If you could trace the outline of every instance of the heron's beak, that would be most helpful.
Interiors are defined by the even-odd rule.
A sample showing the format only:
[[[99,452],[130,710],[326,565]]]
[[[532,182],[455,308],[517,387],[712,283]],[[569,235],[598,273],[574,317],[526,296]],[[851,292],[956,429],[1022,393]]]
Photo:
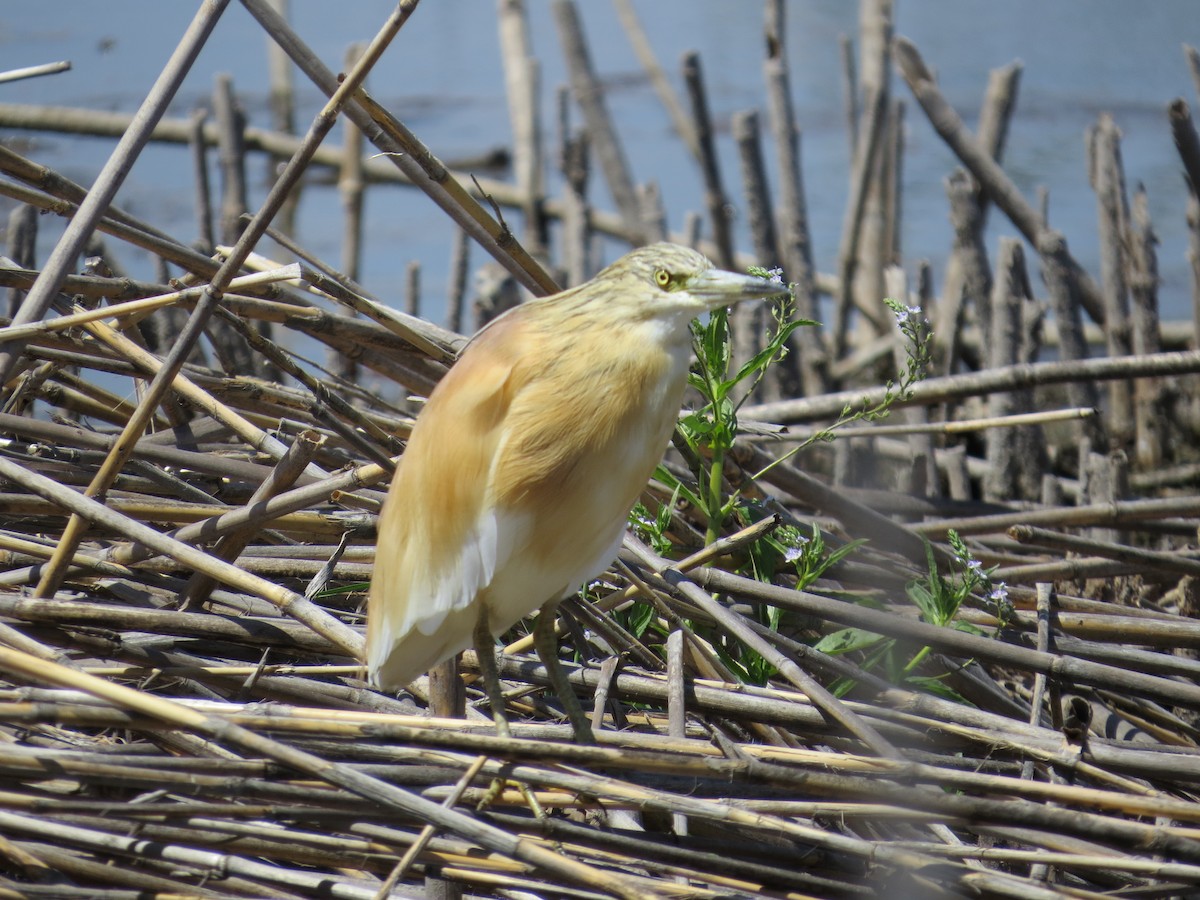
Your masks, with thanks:
[[[710,309],[733,305],[744,301],[761,300],[788,293],[786,285],[764,279],[757,276],[738,274],[718,269],[710,269],[689,279],[686,290],[693,297]]]

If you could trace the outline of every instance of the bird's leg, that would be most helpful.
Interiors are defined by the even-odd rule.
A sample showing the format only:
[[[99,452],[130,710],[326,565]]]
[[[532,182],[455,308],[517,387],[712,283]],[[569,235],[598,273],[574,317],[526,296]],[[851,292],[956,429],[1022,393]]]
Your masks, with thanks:
[[[504,698],[495,655],[495,642],[491,632],[486,605],[482,603],[477,617],[473,636],[478,663],[492,710],[492,714],[498,736],[502,738],[512,738],[511,729],[506,715]],[[480,810],[485,809],[500,796],[506,785],[506,779],[497,776],[493,781],[488,791],[476,807]],[[516,782],[517,786],[536,818],[545,819],[545,813],[529,786],[522,782]]]
[[[559,660],[557,640],[554,629],[558,600],[543,605],[536,619],[534,631],[534,644],[536,652],[546,668],[553,689],[560,699],[573,727],[576,742],[582,744],[596,744],[591,726]]]
[[[477,618],[473,637],[479,666],[491,707],[492,715],[498,736],[505,738],[511,738],[511,731],[505,711],[505,704],[495,656],[495,641],[491,633],[486,605],[481,605]]]

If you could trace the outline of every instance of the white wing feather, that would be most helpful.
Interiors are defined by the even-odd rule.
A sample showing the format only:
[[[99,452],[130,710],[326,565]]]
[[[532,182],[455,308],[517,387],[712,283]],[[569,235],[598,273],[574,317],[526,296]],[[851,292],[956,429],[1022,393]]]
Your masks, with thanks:
[[[516,546],[526,541],[531,524],[518,516],[504,515],[487,508],[464,539],[460,553],[451,556],[441,571],[429,570],[429,556],[411,545],[403,549],[396,560],[377,561],[375,577],[385,584],[392,567],[407,574],[409,596],[420,600],[403,605],[403,619],[393,618],[394,604],[384,604],[382,620],[377,624],[376,639],[371,642],[368,664],[376,683],[391,688],[402,686],[440,661],[470,646],[478,608],[474,601],[492,585],[497,572],[503,570]],[[495,630],[513,623],[493,622]]]

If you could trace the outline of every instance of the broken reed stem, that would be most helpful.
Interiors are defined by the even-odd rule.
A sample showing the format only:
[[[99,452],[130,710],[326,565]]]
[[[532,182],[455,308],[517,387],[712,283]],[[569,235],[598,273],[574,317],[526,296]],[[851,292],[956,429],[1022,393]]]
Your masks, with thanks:
[[[1093,188],[1097,197],[1100,248],[1100,272],[1107,350],[1109,357],[1128,356],[1132,350],[1129,317],[1129,300],[1126,276],[1126,259],[1129,236],[1129,210],[1120,151],[1120,134],[1111,116],[1102,115],[1098,123],[1090,132],[1090,153]],[[1108,418],[1109,432],[1117,446],[1124,447],[1132,443],[1134,431],[1132,388],[1127,381],[1114,380],[1108,384]]]
[[[546,223],[543,206],[545,201],[544,164],[545,151],[541,121],[539,97],[541,67],[531,47],[530,26],[524,0],[504,0],[497,7],[498,27],[510,120],[513,134],[513,170],[518,189],[525,197],[523,205],[525,241],[538,255],[543,253],[547,242]]]
[[[574,0],[553,0],[552,6],[559,39],[567,66],[572,96],[584,117],[590,142],[614,202],[630,234],[639,234],[640,215],[633,177],[592,62],[590,49],[584,36]]]
[[[651,42],[640,22],[630,0],[615,0],[614,6],[623,29],[657,96],[671,120],[674,130],[698,164],[703,162],[694,122],[688,115],[658,59]]]
[[[1031,363],[967,374],[931,378],[913,385],[909,397],[898,400],[893,409],[915,404],[930,404],[972,395],[1055,384],[1124,378],[1195,374],[1200,371],[1200,351],[1181,351],[1139,356]],[[745,406],[742,411],[747,419],[787,423],[838,416],[846,406],[875,405],[884,399],[886,388],[844,391],[815,398],[798,399]],[[1097,404],[1076,403],[1080,406],[1093,406]]]
[[[323,439],[315,433],[308,432],[299,436],[273,470],[270,476],[259,485],[249,499],[247,507],[262,502],[290,487],[305,469],[320,448]],[[255,536],[255,532],[247,529],[239,533],[235,532],[225,535],[217,541],[210,552],[216,558],[232,563]],[[202,605],[217,582],[210,577],[197,573],[192,576],[182,596],[182,606],[186,609],[196,609]]]
[[[42,272],[13,318],[13,324],[24,324],[42,319],[60,288],[63,278],[72,266],[120,187],[134,160],[148,141],[155,124],[165,111],[230,0],[215,0],[198,10],[187,31],[149,92],[129,128],[124,134],[77,210],[43,267]],[[22,349],[19,345],[0,348],[0,383],[6,382],[12,374]]]
[[[865,216],[876,156],[880,149],[886,110],[885,95],[882,91],[872,91],[866,97],[864,113],[866,124],[862,144],[856,155],[851,176],[851,193],[847,204],[839,248],[839,262],[838,266],[839,290],[834,306],[832,337],[835,356],[843,356],[849,344],[848,332],[851,310],[855,303],[854,279],[858,264],[863,220]],[[877,324],[882,321],[878,310],[868,310],[860,307],[858,311]]]
[[[902,36],[894,40],[898,68],[935,129],[986,192],[1031,244],[1038,246],[1041,233],[1046,227],[1041,216],[1024,198],[996,161],[988,155],[966,129],[960,118],[939,90],[916,47]],[[1097,322],[1104,322],[1101,294],[1095,283],[1073,258],[1067,257],[1067,263],[1073,276],[1078,281],[1081,299],[1090,316]]]
[[[714,137],[699,55],[693,51],[684,54],[682,65],[683,76],[690,102],[695,136],[700,152],[701,170],[705,187],[705,199],[716,252],[716,262],[724,269],[734,269],[732,238],[729,205],[721,179],[719,162],[716,155]]]
[[[255,754],[261,754],[291,768],[350,791],[374,803],[379,803],[473,840],[494,851],[595,888],[604,887],[632,900],[651,900],[658,895],[612,873],[603,876],[589,866],[543,848],[379,780],[277,742],[217,717],[196,713],[170,701],[128,688],[7,648],[0,648],[0,664],[35,681],[47,680],[84,691],[113,704],[207,736]]]
[[[349,280],[356,281],[360,278],[362,258],[366,182],[364,172],[362,132],[349,120],[343,120],[343,161],[338,173],[338,190],[342,201],[343,225],[341,268]],[[331,349],[328,353],[327,368],[346,380],[355,381],[359,374],[357,361]],[[364,48],[362,44],[354,43],[346,50],[345,67],[351,69],[362,55]],[[272,58],[281,58],[284,68],[289,74],[293,70],[280,49],[272,42]],[[294,229],[285,226],[280,229],[286,233]]]
[[[11,325],[0,327],[0,343],[15,340],[22,340],[109,318],[118,319],[130,317],[136,322],[142,315],[187,299],[198,300],[208,286],[201,285],[169,293],[150,296],[115,304],[80,310],[74,313],[23,325]],[[297,263],[260,273],[233,278],[228,287],[229,291],[240,291],[257,286],[298,279],[301,275],[301,268]],[[105,285],[98,285],[104,296],[109,296]]]
[[[505,229],[497,223],[416,136],[361,90],[354,99],[345,104],[344,113],[382,153],[461,227],[536,296],[557,292],[558,288],[554,281]],[[342,94],[339,79],[319,59],[287,23],[263,0],[243,0],[243,5],[315,85],[330,97]]]
[[[1179,97],[1171,102],[1168,108],[1168,118],[1174,140],[1190,184],[1193,191],[1200,191],[1200,137],[1197,133],[1187,103]]]
[[[784,279],[793,286],[796,317],[819,321],[816,291],[816,272],[813,260],[806,199],[801,167],[800,136],[791,95],[790,77],[785,39],[784,0],[770,0],[764,6],[766,42],[764,68],[770,124],[775,143],[779,178],[778,228],[780,253],[777,263],[782,266]],[[786,388],[790,394],[814,396],[829,389],[824,333],[820,325],[797,330],[789,344],[791,351],[782,363],[789,369],[799,369],[799,385],[793,372],[788,374]],[[772,262],[760,259],[760,264]]]
[[[253,246],[302,174],[313,152],[334,124],[340,107],[357,89],[363,78],[411,12],[411,8],[403,2],[365,52],[357,67],[349,73],[310,128],[300,149],[277,179],[263,205],[241,235],[233,251],[218,270],[146,391],[102,468],[95,475],[85,495],[89,498],[103,495],[127,458],[129,450],[147,425],[150,415],[178,374],[187,356],[224,291],[250,253]],[[66,561],[74,551],[86,528],[85,518],[73,513],[60,540],[59,554],[49,562],[37,587],[38,596],[51,596],[63,582]],[[3,364],[3,351],[0,351],[0,368]],[[264,435],[264,443],[275,441]]]

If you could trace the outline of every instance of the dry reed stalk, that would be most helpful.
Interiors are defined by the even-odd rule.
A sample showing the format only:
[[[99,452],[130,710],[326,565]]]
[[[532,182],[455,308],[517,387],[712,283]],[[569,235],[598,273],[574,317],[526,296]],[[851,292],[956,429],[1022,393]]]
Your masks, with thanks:
[[[604,97],[604,93],[591,60],[591,53],[583,33],[577,10],[573,0],[554,0],[552,8],[568,71],[572,95],[586,122],[590,141],[615,204],[629,233],[637,235],[640,218],[633,178]]]
[[[358,281],[360,274],[362,256],[365,192],[365,184],[362,133],[351,121],[343,123],[343,159],[338,176],[338,187],[343,209],[343,232],[341,269],[350,280]],[[344,354],[329,350],[327,367],[346,380],[355,381],[358,374],[358,362]],[[363,44],[353,44],[346,50],[345,69],[353,69],[364,50]],[[272,42],[272,59],[280,58],[284,71],[292,71],[279,47]],[[287,224],[290,220],[286,216],[279,230],[289,233],[294,229]],[[292,219],[295,211],[293,202]]]
[[[780,252],[778,263],[783,267],[785,279],[795,287],[796,316],[818,322],[816,282],[800,157],[800,135],[791,94],[790,78],[785,38],[784,3],[780,0],[771,0],[764,6],[766,42],[764,65],[769,119],[776,147],[779,182],[778,225]],[[788,368],[800,367],[801,385],[789,384],[790,393],[798,393],[797,386],[810,396],[824,392],[828,388],[827,363],[822,331],[819,327],[799,329],[790,345],[792,353]]]
[[[760,143],[758,116],[754,110],[734,114],[732,128],[738,152],[748,219],[756,256],[763,261],[774,261],[780,259],[775,232],[774,217]],[[749,360],[763,345],[766,337],[765,322],[767,311],[763,306],[748,307],[744,303],[735,310],[733,328],[734,358],[740,361]],[[773,368],[763,386],[772,396],[790,396],[795,391],[778,383],[793,366],[781,365]],[[799,377],[791,377],[790,386],[799,387]]]
[[[222,291],[226,288],[274,213],[278,211],[291,186],[297,181],[313,151],[335,122],[338,109],[354,92],[374,61],[402,25],[411,10],[402,5],[365,54],[358,67],[347,76],[309,131],[302,146],[276,182],[262,208],[241,235],[234,250],[221,266],[165,360],[155,372],[154,378],[125,427],[112,452],[89,486],[87,498],[103,495],[116,472],[127,457],[126,448],[144,431],[152,411],[176,377],[188,352],[209,318]],[[60,543],[60,555],[50,561],[37,587],[40,594],[54,593],[64,576],[62,561],[73,552],[85,529],[85,520],[79,514],[72,514]],[[0,351],[0,369],[5,365],[3,351]],[[269,445],[274,440],[264,434],[263,438]],[[100,328],[99,323],[92,323],[91,329]],[[37,304],[31,303],[31,309],[38,310]],[[110,342],[117,335],[108,334]],[[134,348],[124,347],[127,353]]]
[[[412,132],[363,92],[345,105],[344,113],[383,154],[417,186],[425,190],[443,210],[502,264],[525,286],[537,295],[554,292],[558,288],[548,274],[520,246],[509,232],[495,221],[419,140]],[[331,97],[339,92],[339,79],[326,68],[286,22],[262,0],[243,0],[247,9],[313,83]]]
[[[1131,300],[1132,352],[1142,355],[1158,352],[1162,349],[1158,303],[1159,275],[1156,249],[1157,239],[1150,219],[1148,201],[1144,188],[1139,184],[1134,196],[1130,228],[1127,261]],[[1165,453],[1165,447],[1171,436],[1168,390],[1160,381],[1141,379],[1134,382],[1135,454],[1141,468],[1153,471],[1161,467]]]
[[[528,15],[523,0],[501,0],[497,8],[498,30],[513,137],[513,165],[517,189],[525,196],[524,213],[525,240],[536,254],[543,253],[547,238],[542,207],[545,199],[544,148],[539,110],[540,65],[532,51]]]
[[[946,180],[955,232],[955,247],[947,262],[942,294],[943,304],[938,310],[934,332],[937,337],[941,370],[948,373],[953,371],[959,349],[956,344],[960,336],[964,297],[984,302],[991,292],[990,269],[983,245],[984,230],[990,205],[990,197],[965,169],[956,169]],[[1002,157],[1022,69],[1019,62],[991,71],[981,110],[977,137],[983,151],[999,163]],[[981,314],[978,322],[983,330],[990,326],[989,317]]]
[[[844,251],[839,251],[839,275],[854,282],[850,287],[843,284],[841,297],[848,292],[853,304],[877,332],[882,331],[877,304],[885,294],[884,269],[891,262],[888,240],[890,203],[887,173],[891,153],[890,142],[893,12],[892,0],[868,0],[859,6],[859,88],[864,98],[861,115],[866,120],[858,125],[857,132],[864,144],[856,146],[847,216],[856,219],[852,269],[845,269]],[[870,334],[870,329],[860,328],[861,334]]]
[[[915,46],[903,37],[896,37],[895,52],[900,71],[934,127],[967,168],[975,179],[1030,243],[1037,247],[1046,226],[1043,219],[1023,197],[995,160],[988,156],[966,129],[958,115],[942,95]],[[1073,276],[1078,280],[1082,301],[1090,316],[1097,322],[1104,322],[1100,292],[1093,279],[1069,256],[1066,261]]]
[[[269,89],[268,103],[272,128],[275,132],[289,135],[294,134],[296,126],[296,110],[294,72],[285,54],[272,41],[267,41],[266,49]],[[301,195],[298,188],[281,209],[279,215],[280,229],[288,233],[293,233]],[[268,184],[273,180],[287,159],[286,154],[276,154],[269,157],[266,165]],[[289,0],[274,0],[275,7],[281,16],[287,19]],[[242,128],[242,140],[245,141],[245,127]]]
[[[733,268],[733,246],[729,205],[722,181],[719,162],[716,153],[713,129],[699,55],[693,52],[684,53],[681,65],[691,107],[694,134],[700,153],[699,159],[705,190],[705,203],[712,232],[712,241],[715,247],[715,260],[725,269]]]
[[[865,129],[862,133],[862,146],[856,151],[851,178],[851,188],[843,221],[842,235],[840,240],[838,269],[839,289],[835,301],[832,339],[835,356],[842,357],[850,343],[848,333],[851,309],[859,302],[854,289],[854,280],[858,265],[863,222],[867,206],[876,158],[880,151],[886,110],[884,93],[879,90],[869,92],[864,102]],[[868,305],[865,301],[857,306],[858,311],[877,326],[877,331],[883,331],[881,314],[873,299]],[[872,296],[880,297],[882,290]]]
[[[1180,351],[1137,356],[1032,363],[975,373],[927,379],[913,386],[909,396],[898,401],[896,405],[927,404],[972,395],[1004,390],[1122,378],[1190,375],[1200,371],[1200,351]],[[798,399],[746,406],[744,412],[748,418],[777,422],[793,422],[837,416],[846,406],[877,404],[885,397],[885,388],[869,388],[857,391],[848,390],[813,398]],[[1077,403],[1082,407],[1096,404]]]
[[[1089,133],[1089,168],[1098,206],[1098,229],[1101,246],[1101,288],[1104,305],[1105,333],[1109,357],[1127,355],[1132,351],[1129,316],[1129,302],[1126,272],[1129,241],[1129,207],[1120,150],[1120,134],[1111,116],[1102,115],[1098,123]],[[1132,385],[1124,380],[1109,383],[1109,432],[1116,447],[1132,446],[1134,435]]]
[[[451,253],[450,266],[450,276],[447,283],[446,314],[446,327],[448,331],[459,333],[464,332],[465,308],[467,301],[467,283],[469,275],[469,245],[466,233],[458,230],[455,235]]]
[[[62,278],[72,264],[121,185],[132,163],[148,140],[155,123],[162,116],[208,36],[228,4],[228,0],[218,0],[198,11],[187,32],[145,100],[130,128],[126,131],[48,259],[41,274],[13,318],[13,324],[22,324],[43,318],[60,286]],[[20,354],[20,347],[0,348],[0,381],[7,381]]]
[[[22,204],[15,207],[9,215],[7,230],[7,256],[19,267],[30,270],[34,266],[38,216],[35,208],[26,204]],[[25,293],[14,287],[9,293],[8,314],[10,318],[19,307]]]
[[[576,285],[585,282],[596,270],[592,249],[594,209],[586,196],[591,171],[589,131],[573,133],[571,129],[567,93],[561,90],[558,95],[558,157],[564,184],[562,204],[563,210],[563,260],[568,284]]]

